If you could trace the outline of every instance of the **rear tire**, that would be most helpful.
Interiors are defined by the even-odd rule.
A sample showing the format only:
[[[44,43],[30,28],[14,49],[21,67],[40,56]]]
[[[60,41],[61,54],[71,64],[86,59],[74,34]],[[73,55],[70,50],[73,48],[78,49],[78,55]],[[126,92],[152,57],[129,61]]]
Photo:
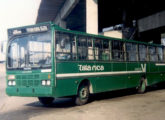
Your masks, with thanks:
[[[53,103],[54,99],[53,97],[38,97],[39,100],[41,104],[43,104],[45,106],[49,106]]]
[[[89,90],[89,85],[87,84],[83,84],[81,85],[80,85],[77,96],[76,96],[75,100],[75,104],[79,106],[86,104],[88,102],[90,93]]]
[[[146,92],[147,83],[146,79],[142,78],[141,78],[139,87],[138,88],[138,93],[140,93],[141,94]]]

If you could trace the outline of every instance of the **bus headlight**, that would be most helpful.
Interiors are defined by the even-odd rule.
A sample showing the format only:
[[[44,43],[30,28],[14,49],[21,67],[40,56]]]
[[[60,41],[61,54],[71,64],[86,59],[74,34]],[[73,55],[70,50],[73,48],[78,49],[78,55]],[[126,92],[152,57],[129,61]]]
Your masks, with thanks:
[[[15,86],[16,85],[16,81],[13,81],[9,80],[8,83],[9,86]]]
[[[51,81],[49,80],[42,80],[42,85],[45,86],[50,86],[51,85]]]
[[[13,86],[17,85],[16,84],[15,80],[14,82],[13,80]]]
[[[12,85],[12,81],[8,81],[8,85],[11,86]]]
[[[44,85],[46,85],[46,81],[44,80],[42,80],[42,85],[46,86]]]
[[[50,80],[47,80],[47,85],[51,86],[49,85],[51,84]]]

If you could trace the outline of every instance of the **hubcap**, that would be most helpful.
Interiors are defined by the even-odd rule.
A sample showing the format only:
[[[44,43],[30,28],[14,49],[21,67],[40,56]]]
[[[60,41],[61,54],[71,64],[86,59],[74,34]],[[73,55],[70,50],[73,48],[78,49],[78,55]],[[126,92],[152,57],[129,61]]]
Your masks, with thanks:
[[[88,92],[89,91],[85,88],[83,88],[80,92],[80,97],[83,99],[87,98]]]

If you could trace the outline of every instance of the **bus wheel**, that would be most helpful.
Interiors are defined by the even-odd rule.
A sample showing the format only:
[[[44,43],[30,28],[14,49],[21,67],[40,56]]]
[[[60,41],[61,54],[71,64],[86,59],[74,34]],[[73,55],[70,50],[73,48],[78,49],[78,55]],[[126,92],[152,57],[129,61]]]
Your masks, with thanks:
[[[40,102],[41,103],[46,106],[48,106],[52,104],[54,100],[54,98],[52,97],[38,97],[38,98]]]
[[[75,104],[81,106],[79,105],[83,105],[87,103],[89,99],[89,93],[90,95],[89,91],[89,87],[88,84],[84,84],[80,85],[77,96],[76,96],[75,100]]]
[[[147,84],[146,85],[147,82],[145,78],[141,78],[139,87],[138,88],[138,93],[142,93],[140,94],[145,93]]]

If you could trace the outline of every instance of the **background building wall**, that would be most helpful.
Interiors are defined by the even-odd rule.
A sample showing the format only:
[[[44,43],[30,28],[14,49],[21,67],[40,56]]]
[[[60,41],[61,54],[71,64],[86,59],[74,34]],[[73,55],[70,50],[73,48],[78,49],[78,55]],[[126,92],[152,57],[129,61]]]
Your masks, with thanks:
[[[96,0],[86,0],[86,32],[89,33],[98,34],[98,1]]]
[[[0,41],[0,62],[4,62],[6,59],[6,52],[7,42],[5,41]]]

